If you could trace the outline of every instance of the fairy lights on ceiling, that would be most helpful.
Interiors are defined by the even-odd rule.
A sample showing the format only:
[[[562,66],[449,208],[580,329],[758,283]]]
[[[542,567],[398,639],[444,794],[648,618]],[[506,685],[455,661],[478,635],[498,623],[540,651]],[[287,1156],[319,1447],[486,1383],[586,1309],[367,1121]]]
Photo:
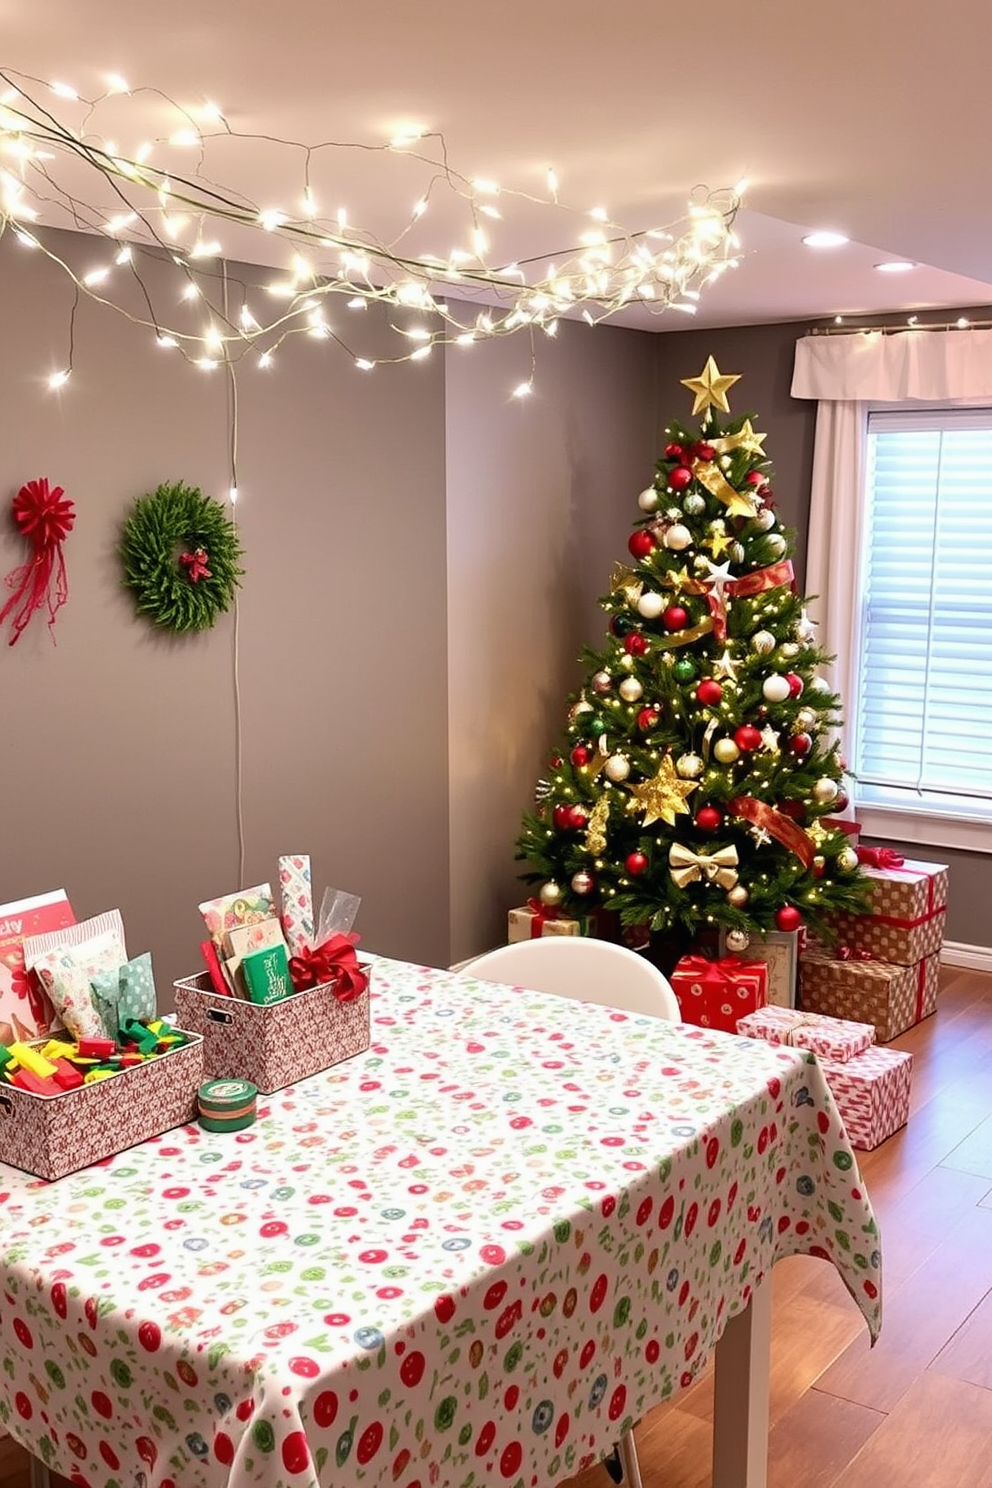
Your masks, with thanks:
[[[23,247],[41,252],[71,280],[74,290],[66,365],[51,373],[50,386],[61,387],[72,373],[74,313],[83,294],[147,329],[156,345],[206,370],[247,360],[265,370],[288,339],[301,335],[334,343],[366,374],[382,363],[422,360],[441,344],[467,345],[524,331],[554,336],[560,317],[577,315],[594,325],[632,306],[693,314],[704,287],[737,262],[739,244],[733,228],[744,185],[715,192],[696,187],[679,222],[629,229],[614,221],[605,207],[577,210],[563,202],[556,173],[549,169],[541,194],[505,189],[496,181],[465,176],[451,167],[442,135],[412,127],[376,145],[330,141],[312,145],[236,130],[215,103],[186,108],[155,88],[132,88],[116,73],[106,76],[101,94],[87,98],[62,79],[48,82],[0,68],[0,237],[8,229]],[[397,210],[397,230],[384,238],[353,221],[348,207],[320,203],[317,166],[359,152],[402,157],[419,184],[412,204]],[[262,141],[279,152],[281,190],[273,204],[254,202],[221,180],[219,165]],[[560,249],[515,264],[499,258],[500,229],[516,210]],[[263,288],[239,283],[232,298],[226,260],[244,256],[245,233],[264,236],[258,259],[285,262]],[[54,223],[98,236],[104,245],[84,270],[70,264],[47,227]],[[372,304],[385,306],[396,349],[387,356],[363,346],[358,313]],[[444,253],[414,252],[407,244],[434,217],[455,237]],[[161,273],[146,274],[154,262],[178,278],[174,293],[163,292]],[[519,398],[532,391],[532,376],[513,390]]]

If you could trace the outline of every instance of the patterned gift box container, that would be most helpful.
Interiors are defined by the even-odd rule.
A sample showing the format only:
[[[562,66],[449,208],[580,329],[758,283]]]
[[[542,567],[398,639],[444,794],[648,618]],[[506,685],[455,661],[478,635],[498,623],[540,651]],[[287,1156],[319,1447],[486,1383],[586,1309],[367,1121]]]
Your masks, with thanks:
[[[831,923],[841,941],[854,949],[863,950],[882,960],[905,965],[912,965],[939,951],[943,939],[948,889],[948,868],[943,864],[906,860],[901,866],[886,868],[865,867],[862,874],[871,887],[871,911],[863,916],[841,913],[831,916]]]
[[[763,962],[745,963],[735,956],[727,956],[713,962],[701,956],[691,955],[680,958],[670,975],[670,982],[680,1006],[683,1020],[693,1025],[736,1033],[739,1018],[767,1004],[767,969]]]
[[[872,1047],[847,1062],[821,1060],[821,1066],[838,1107],[852,1146],[861,1150],[872,1150],[907,1122],[909,1114],[912,1062],[912,1054],[905,1052]]]
[[[906,966],[873,959],[839,959],[820,949],[804,952],[799,965],[799,1001],[803,1011],[873,1024],[879,1043],[886,1043],[935,1011],[937,998],[940,954],[930,955],[915,965]]]
[[[768,969],[767,1004],[787,1009],[795,1008],[797,999],[798,961],[805,931],[769,931],[762,937],[753,939],[746,949],[734,953],[744,962],[763,962]],[[726,953],[726,931],[721,931],[720,947],[722,954]]]
[[[196,1033],[190,1033],[186,1044],[98,1082],[51,1096],[36,1095],[5,1084],[0,1090],[0,1160],[48,1181],[61,1178],[197,1118],[197,1092],[204,1075],[204,1042]]]
[[[738,1020],[737,1030],[740,1034],[774,1043],[803,1048],[837,1062],[846,1062],[868,1049],[875,1042],[875,1029],[871,1024],[855,1022],[770,1005]]]
[[[262,1005],[215,993],[208,972],[175,982],[175,999],[180,1021],[204,1038],[204,1079],[233,1078],[249,1080],[264,1094],[271,1094],[367,1050],[370,1043],[370,986],[351,1002],[341,1002],[334,996],[333,983],[322,984],[273,1003]],[[361,964],[371,979],[372,965],[364,960]]]

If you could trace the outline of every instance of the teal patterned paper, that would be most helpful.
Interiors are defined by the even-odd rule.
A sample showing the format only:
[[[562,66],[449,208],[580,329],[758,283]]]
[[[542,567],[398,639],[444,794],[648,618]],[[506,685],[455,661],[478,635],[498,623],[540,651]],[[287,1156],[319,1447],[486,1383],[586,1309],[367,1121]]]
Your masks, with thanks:
[[[98,974],[90,978],[93,1006],[101,1024],[103,1036],[117,1040],[119,1032],[120,969],[110,972]]]
[[[119,1019],[133,1018],[144,1021],[155,1019],[157,1008],[157,1001],[150,951],[133,958],[120,968]]]

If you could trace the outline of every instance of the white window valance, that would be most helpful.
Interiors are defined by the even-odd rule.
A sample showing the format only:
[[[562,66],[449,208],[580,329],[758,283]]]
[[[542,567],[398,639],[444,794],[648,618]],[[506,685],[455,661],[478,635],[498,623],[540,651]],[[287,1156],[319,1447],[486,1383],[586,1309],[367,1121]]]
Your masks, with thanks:
[[[992,329],[964,329],[960,330],[902,330],[892,333],[877,331],[807,336],[797,342],[792,389],[793,397],[834,402],[858,402],[868,404],[909,402],[945,403],[992,400]]]

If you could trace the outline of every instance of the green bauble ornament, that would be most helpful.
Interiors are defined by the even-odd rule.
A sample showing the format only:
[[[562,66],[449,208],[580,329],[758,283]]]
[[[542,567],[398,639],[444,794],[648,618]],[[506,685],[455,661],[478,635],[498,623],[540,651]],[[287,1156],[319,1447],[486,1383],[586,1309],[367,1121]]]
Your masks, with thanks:
[[[587,731],[591,736],[596,737],[600,735],[606,731],[607,725],[605,718],[601,715],[595,713],[589,717],[584,719],[583,722]]]
[[[137,499],[123,529],[119,550],[124,570],[124,582],[133,592],[139,612],[164,629],[180,633],[211,628],[231,604],[243,570],[239,567],[242,551],[237,530],[222,504],[194,488],[177,483],[160,485],[153,493]]]
[[[697,666],[693,659],[686,657],[681,657],[674,663],[673,672],[676,679],[683,683],[687,683],[695,679],[697,672]]]

